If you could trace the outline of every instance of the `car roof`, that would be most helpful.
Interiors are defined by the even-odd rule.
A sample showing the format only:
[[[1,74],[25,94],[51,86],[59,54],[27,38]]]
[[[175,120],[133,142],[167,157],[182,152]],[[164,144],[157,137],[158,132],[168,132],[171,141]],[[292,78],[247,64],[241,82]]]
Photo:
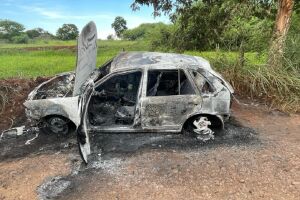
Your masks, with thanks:
[[[110,70],[111,72],[116,71],[121,71],[127,69],[142,68],[146,66],[157,66],[157,67],[161,66],[161,68],[166,69],[170,66],[175,67],[181,65],[191,66],[195,66],[209,70],[212,70],[208,61],[201,57],[187,55],[171,53],[148,52],[123,52],[116,56],[113,60],[111,64]]]

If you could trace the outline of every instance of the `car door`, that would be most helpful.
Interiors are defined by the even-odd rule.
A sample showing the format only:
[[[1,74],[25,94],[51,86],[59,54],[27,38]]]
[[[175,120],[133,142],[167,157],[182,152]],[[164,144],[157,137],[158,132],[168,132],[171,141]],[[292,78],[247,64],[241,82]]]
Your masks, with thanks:
[[[94,22],[89,22],[82,30],[79,36],[78,40],[77,49],[78,47],[75,81],[73,92],[73,96],[80,96],[78,104],[78,113],[80,120],[80,122],[76,130],[80,154],[84,162],[87,163],[88,161],[88,155],[91,153],[89,136],[85,119],[86,111],[87,107],[85,105],[89,100],[94,89],[94,84],[93,80],[89,78],[93,72],[96,68],[97,46],[97,30],[96,26]]]
[[[145,92],[143,92],[141,115],[142,117],[141,123],[144,130],[178,130],[184,122],[189,114],[191,114],[196,109],[201,107],[202,98],[197,92],[192,84],[191,84],[189,76],[182,69],[166,70],[158,70],[148,70],[147,75],[146,82],[146,87],[144,87]]]
[[[141,79],[142,79],[142,70],[131,70],[110,74],[102,80],[96,83],[95,91],[90,100],[89,104],[88,113],[88,120],[90,125],[92,129],[104,131],[119,129],[128,130],[132,127],[136,120],[136,110],[139,99]]]
[[[97,30],[96,26],[94,22],[89,22],[82,30],[78,38],[77,49],[77,61],[76,68],[75,72],[76,72],[75,82],[73,92],[73,96],[76,96],[81,94],[82,92],[82,88],[84,84],[91,75],[94,70],[96,69],[97,47]]]
[[[79,109],[80,123],[76,131],[77,133],[77,137],[79,148],[80,154],[82,158],[85,163],[88,163],[88,156],[91,154],[90,143],[89,133],[87,127],[87,123],[86,119],[88,106],[87,105],[91,97],[94,90],[94,84],[93,80],[91,80],[85,85],[83,93],[80,97],[78,105]]]

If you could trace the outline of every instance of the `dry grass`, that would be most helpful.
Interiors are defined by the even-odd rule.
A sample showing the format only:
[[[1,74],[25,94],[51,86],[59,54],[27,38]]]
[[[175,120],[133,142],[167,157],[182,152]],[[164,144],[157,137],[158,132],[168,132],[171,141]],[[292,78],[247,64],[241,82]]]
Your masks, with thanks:
[[[283,68],[271,68],[266,65],[262,64],[251,64],[246,61],[244,66],[240,66],[237,61],[229,60],[224,55],[220,55],[218,59],[213,60],[213,62],[218,68],[218,69],[233,86],[237,94],[249,97],[253,99],[259,99],[267,103],[270,109],[277,109],[286,112],[293,113],[300,112],[300,73],[297,69],[291,66],[287,66],[289,62],[286,62],[286,66]]]
[[[16,92],[13,90],[15,89],[7,85],[0,85],[0,114],[4,111],[5,107],[5,106],[9,101],[9,93]]]

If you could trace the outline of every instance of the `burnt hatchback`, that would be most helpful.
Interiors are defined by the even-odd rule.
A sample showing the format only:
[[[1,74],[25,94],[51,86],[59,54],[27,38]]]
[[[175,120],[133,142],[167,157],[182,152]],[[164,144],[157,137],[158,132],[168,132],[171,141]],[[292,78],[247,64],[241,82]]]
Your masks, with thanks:
[[[123,52],[99,68],[96,68],[97,42],[97,30],[94,23],[90,22],[82,31],[78,40],[78,47],[77,64],[75,72],[66,73],[59,75],[37,87],[29,96],[25,103],[27,116],[43,127],[46,131],[65,134],[73,130],[77,132],[81,155],[86,163],[90,153],[89,132],[96,132],[106,133],[113,132],[117,133],[126,132],[157,132],[180,133],[185,132],[193,135],[200,140],[205,141],[214,138],[214,132],[223,129],[225,120],[230,116],[231,97],[234,91],[229,83],[219,74],[212,69],[208,61],[200,57],[169,53],[145,52]]]

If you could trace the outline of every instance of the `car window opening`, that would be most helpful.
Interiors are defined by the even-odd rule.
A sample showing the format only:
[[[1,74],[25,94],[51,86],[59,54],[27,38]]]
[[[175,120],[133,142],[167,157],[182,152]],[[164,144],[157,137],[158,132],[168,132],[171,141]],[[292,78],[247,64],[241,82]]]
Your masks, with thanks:
[[[133,72],[128,74],[116,75],[107,80],[96,88],[94,93],[91,98],[88,111],[89,121],[92,125],[97,126],[102,125],[100,126],[118,125],[129,125],[133,124],[138,93],[142,72]]]
[[[195,94],[195,92],[190,82],[187,78],[183,70],[149,70],[148,74],[147,91],[147,96],[161,96],[182,95],[188,95]]]
[[[192,75],[195,81],[195,83],[198,89],[200,90],[202,94],[206,94],[211,93],[214,91],[212,87],[211,87],[209,83],[204,76],[200,73],[196,71],[191,71],[191,75]]]

